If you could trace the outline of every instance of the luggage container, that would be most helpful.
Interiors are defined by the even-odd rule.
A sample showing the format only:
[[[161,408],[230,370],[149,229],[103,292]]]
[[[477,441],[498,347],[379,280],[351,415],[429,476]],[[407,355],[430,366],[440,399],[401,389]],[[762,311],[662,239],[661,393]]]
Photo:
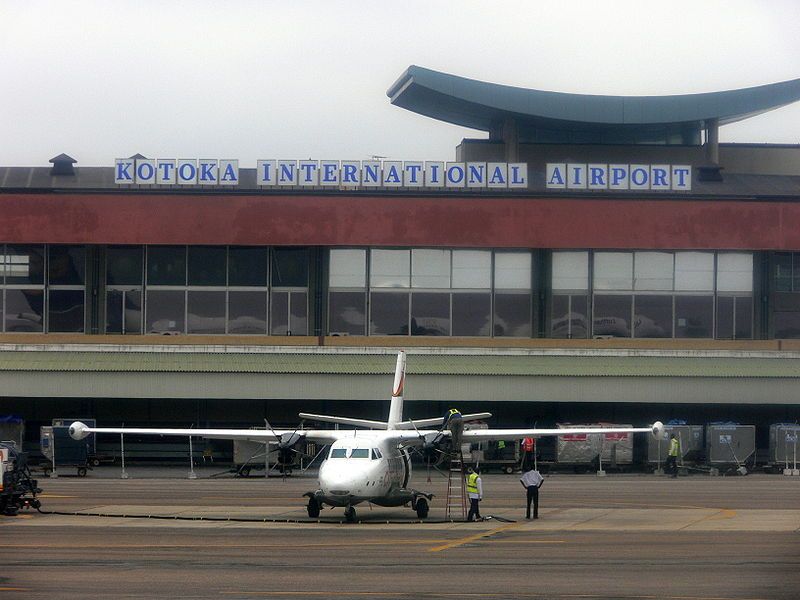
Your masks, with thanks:
[[[233,440],[233,447],[234,465],[237,475],[247,478],[252,470],[264,470],[266,458],[265,454],[266,443],[246,440]]]
[[[7,441],[13,442],[18,450],[22,451],[24,438],[24,423],[23,418],[13,415],[0,416],[0,442]]]
[[[797,470],[797,461],[800,457],[800,424],[774,424],[770,426],[769,435],[769,457],[768,461],[769,465],[776,468]]]
[[[606,433],[602,434],[582,433],[580,434],[567,434],[558,436],[556,444],[556,463],[560,465],[571,465],[577,470],[583,468],[587,469],[595,464],[601,456],[604,464],[612,468],[631,465],[633,461],[633,433]],[[557,424],[560,429],[577,427],[586,428],[615,427],[631,427],[631,425],[621,424],[601,423],[603,424]]]
[[[755,425],[742,425],[730,423],[711,423],[706,426],[706,462],[710,465],[735,465],[739,467],[755,454]]]
[[[84,477],[91,468],[90,459],[90,448],[94,448],[94,433],[82,440],[74,440],[69,434],[69,426],[41,426],[40,431],[40,450],[47,460],[42,466],[46,476],[50,476],[51,472],[56,475],[59,467],[71,467],[76,469],[78,476]],[[91,425],[87,422],[90,427],[94,427],[94,421]]]
[[[664,464],[668,455],[670,434],[675,434],[679,441],[682,454],[678,464],[687,463],[697,464],[701,459],[703,451],[703,425],[668,424],[664,426],[665,436],[662,440],[652,435],[647,436],[648,442],[647,459],[649,464]]]

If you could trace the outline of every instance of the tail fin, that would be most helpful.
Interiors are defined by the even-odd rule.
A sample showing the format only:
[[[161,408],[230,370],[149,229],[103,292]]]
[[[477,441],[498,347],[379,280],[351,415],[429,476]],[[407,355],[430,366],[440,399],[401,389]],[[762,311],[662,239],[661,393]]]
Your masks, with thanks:
[[[395,375],[388,418],[387,429],[395,429],[398,423],[402,422],[403,406],[403,392],[405,381],[405,366],[406,358],[404,350],[398,352]]]

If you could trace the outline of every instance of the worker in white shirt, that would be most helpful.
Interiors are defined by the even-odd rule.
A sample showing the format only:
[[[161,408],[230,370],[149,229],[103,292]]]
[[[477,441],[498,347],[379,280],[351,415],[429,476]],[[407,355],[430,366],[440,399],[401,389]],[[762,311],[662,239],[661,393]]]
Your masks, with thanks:
[[[482,482],[478,473],[470,466],[467,471],[466,488],[467,493],[470,500],[470,507],[467,518],[467,521],[482,520],[479,510],[479,503],[482,498]]]
[[[533,501],[534,509],[533,518],[538,520],[538,509],[539,489],[543,483],[543,478],[538,470],[530,470],[525,472],[520,479],[521,483],[527,490],[527,509],[526,518],[531,519],[531,504]]]

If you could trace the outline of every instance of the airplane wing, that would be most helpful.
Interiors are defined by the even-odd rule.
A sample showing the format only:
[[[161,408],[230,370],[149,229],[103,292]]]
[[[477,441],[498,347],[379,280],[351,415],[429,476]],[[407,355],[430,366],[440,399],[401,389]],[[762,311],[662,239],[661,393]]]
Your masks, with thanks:
[[[475,442],[495,440],[511,440],[529,437],[537,438],[541,437],[578,434],[634,433],[650,433],[657,437],[663,437],[664,431],[664,425],[659,421],[648,427],[579,427],[548,429],[475,429],[462,431],[461,437],[464,442]]]
[[[418,429],[428,427],[432,427],[441,426],[443,421],[442,417],[432,418],[409,420],[403,421],[396,424],[396,429]],[[481,413],[462,414],[462,422],[467,422],[479,420],[485,420],[492,417],[492,413],[486,412]]]
[[[314,414],[301,412],[298,416],[302,419],[306,419],[321,422],[328,422],[353,426],[358,426],[375,429],[387,430],[387,423],[385,422],[354,418]]]
[[[258,442],[280,442],[284,436],[291,437],[295,435],[309,441],[329,444],[347,435],[348,430],[290,429],[278,429],[274,430],[256,429],[220,429],[168,428],[105,428],[89,427],[80,421],[72,423],[69,429],[70,436],[74,439],[80,440],[93,433],[110,434],[145,435],[200,437],[208,439],[219,439],[244,440]],[[352,436],[352,429],[349,435]]]

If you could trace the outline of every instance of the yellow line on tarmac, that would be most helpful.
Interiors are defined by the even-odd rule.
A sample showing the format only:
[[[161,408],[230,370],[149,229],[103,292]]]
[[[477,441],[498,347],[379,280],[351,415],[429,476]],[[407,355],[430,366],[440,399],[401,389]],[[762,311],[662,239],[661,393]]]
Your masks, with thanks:
[[[80,496],[70,495],[59,495],[46,493],[44,494],[39,494],[38,498],[71,498],[69,499],[81,497]]]
[[[431,548],[427,551],[432,552],[438,552],[467,544],[481,539],[490,537],[496,534],[510,529],[519,527],[521,524],[517,523],[513,523],[504,526],[455,540],[442,545]]]
[[[231,549],[240,548],[286,548],[286,543],[223,544],[214,544],[204,543],[199,547],[197,543],[137,544],[87,544],[65,543],[61,544],[37,543],[35,544],[3,544],[3,549],[60,549],[64,548],[75,549],[180,549],[187,548],[218,549],[227,548]],[[337,541],[309,543],[291,543],[292,548],[323,548],[334,547],[338,548],[368,546],[426,545],[426,544],[446,541],[441,539],[427,540],[385,540],[373,540],[346,542]]]
[[[615,594],[611,596],[602,593],[588,594],[515,593],[500,592],[496,593],[435,592],[423,594],[424,597],[487,598],[516,598],[560,600],[581,599],[597,600],[601,599],[614,600],[768,600],[765,598],[743,598],[696,596],[632,595],[621,595]],[[253,596],[313,596],[332,597],[343,596],[392,597],[416,596],[420,595],[412,592],[378,592],[374,591],[364,592],[340,591],[308,591],[287,590],[283,591],[220,591],[220,595]]]
[[[708,521],[714,520],[731,519],[736,517],[737,511],[730,509],[719,509],[719,512],[710,514],[705,516],[690,523],[680,528],[680,530],[683,530],[703,522]]]

